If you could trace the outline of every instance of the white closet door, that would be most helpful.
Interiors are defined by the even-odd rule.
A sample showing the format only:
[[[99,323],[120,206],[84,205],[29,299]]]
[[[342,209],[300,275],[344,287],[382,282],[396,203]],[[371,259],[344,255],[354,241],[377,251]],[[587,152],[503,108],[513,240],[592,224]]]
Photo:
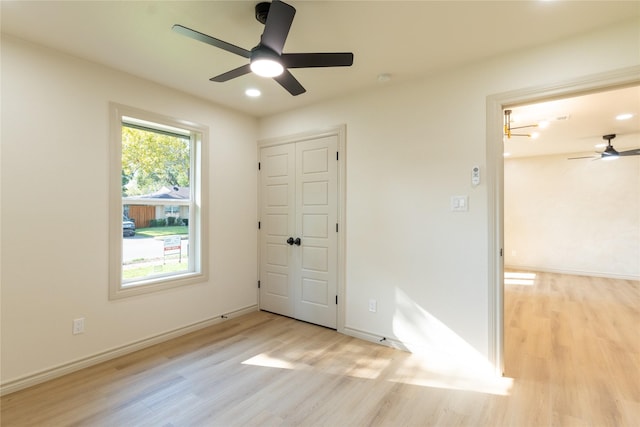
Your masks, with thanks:
[[[314,140],[296,143],[296,234],[301,240],[299,251],[300,258],[295,277],[295,318],[336,329],[337,317],[336,306],[337,284],[337,233],[336,229],[337,219],[337,137],[331,136]]]
[[[337,327],[337,252],[338,182],[337,136],[328,136],[288,144],[262,148],[261,154],[261,238],[260,305],[261,309],[332,328]]]
[[[293,281],[292,275],[296,273],[294,263],[295,248],[287,243],[287,239],[295,234],[295,145],[289,144],[263,148],[261,152],[261,168],[260,172],[261,182],[260,194],[261,198],[260,263],[260,309],[292,317],[294,316],[294,295],[292,285]]]

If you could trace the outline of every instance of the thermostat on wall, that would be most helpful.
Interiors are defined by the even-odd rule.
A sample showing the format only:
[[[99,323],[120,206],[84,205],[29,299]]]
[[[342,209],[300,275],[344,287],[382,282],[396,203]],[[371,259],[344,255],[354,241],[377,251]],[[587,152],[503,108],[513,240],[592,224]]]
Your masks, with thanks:
[[[475,186],[480,184],[480,170],[479,166],[473,166],[472,171],[472,185],[474,185]]]

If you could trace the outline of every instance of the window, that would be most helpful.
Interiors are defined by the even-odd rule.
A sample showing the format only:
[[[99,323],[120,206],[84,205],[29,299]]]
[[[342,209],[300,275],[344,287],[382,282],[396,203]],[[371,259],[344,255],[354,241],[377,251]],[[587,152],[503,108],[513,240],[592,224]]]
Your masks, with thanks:
[[[110,209],[110,298],[120,298],[205,281],[206,273],[206,206],[202,184],[206,182],[203,160],[206,156],[206,127],[114,104],[111,106]]]

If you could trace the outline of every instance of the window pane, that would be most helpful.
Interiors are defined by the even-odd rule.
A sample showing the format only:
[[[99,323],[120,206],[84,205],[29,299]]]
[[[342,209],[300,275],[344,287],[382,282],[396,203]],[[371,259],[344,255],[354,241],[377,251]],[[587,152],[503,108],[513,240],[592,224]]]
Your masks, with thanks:
[[[122,246],[122,287],[135,286],[141,282],[193,271],[193,265],[190,261],[189,229],[190,209],[193,199],[190,186],[191,174],[191,139],[187,136],[188,132],[153,123],[130,119],[132,123],[122,122],[122,174],[123,235]]]
[[[122,161],[123,197],[135,196],[174,197],[189,200],[190,162],[190,139],[186,137],[179,137],[166,134],[143,130],[123,124],[122,131]]]
[[[123,219],[122,276],[124,286],[130,285],[136,281],[149,279],[154,276],[164,276],[168,274],[189,272],[189,206],[169,204],[165,205],[129,204],[125,205],[130,215]],[[126,219],[134,224],[135,230],[127,229]],[[139,201],[125,198],[122,203],[142,203]],[[167,210],[173,214],[167,215]]]

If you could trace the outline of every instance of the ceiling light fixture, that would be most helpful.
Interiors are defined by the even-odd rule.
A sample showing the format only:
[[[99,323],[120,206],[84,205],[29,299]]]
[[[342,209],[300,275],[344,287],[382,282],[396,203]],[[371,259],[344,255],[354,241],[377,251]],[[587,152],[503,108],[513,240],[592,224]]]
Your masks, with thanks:
[[[607,140],[608,145],[605,149],[601,154],[601,159],[609,161],[610,160],[614,160],[618,158],[619,158],[620,154],[611,144],[611,140],[615,138],[616,134],[608,134],[610,135],[605,135],[604,134],[603,139]]]
[[[257,97],[259,97],[261,94],[260,90],[253,88],[248,88],[250,89],[246,89],[245,94],[246,96],[254,98]]]
[[[255,49],[252,52],[250,67],[251,71],[261,77],[276,77],[282,74],[284,70],[283,65],[277,60],[278,56],[275,52],[272,52],[265,48],[259,50]]]
[[[633,114],[631,113],[624,113],[616,116],[616,120],[622,121],[625,120],[631,119],[633,116]]]
[[[284,67],[279,63],[275,61],[268,59],[261,59],[252,62],[250,66],[251,70],[256,74],[262,77],[275,77],[280,75],[284,71]]]
[[[529,134],[513,133],[512,131],[514,130],[530,128],[540,128],[540,129],[548,127],[549,123],[548,121],[542,121],[537,124],[526,125],[514,127],[510,126],[512,121],[511,116],[512,110],[508,109],[504,111],[504,134],[507,138],[511,138],[513,136],[525,136],[534,139],[538,138],[540,134],[538,132],[534,132]]]
[[[388,73],[382,73],[377,76],[377,81],[380,83],[385,83],[390,81],[391,79],[391,75]]]
[[[256,47],[251,52],[251,63],[248,67],[255,73],[261,77],[276,77],[284,72],[284,68],[280,62],[280,58],[277,53],[268,48],[264,47],[261,50]]]
[[[609,146],[608,146],[601,155],[601,159],[607,161],[614,160],[619,158],[619,154],[613,147]]]

